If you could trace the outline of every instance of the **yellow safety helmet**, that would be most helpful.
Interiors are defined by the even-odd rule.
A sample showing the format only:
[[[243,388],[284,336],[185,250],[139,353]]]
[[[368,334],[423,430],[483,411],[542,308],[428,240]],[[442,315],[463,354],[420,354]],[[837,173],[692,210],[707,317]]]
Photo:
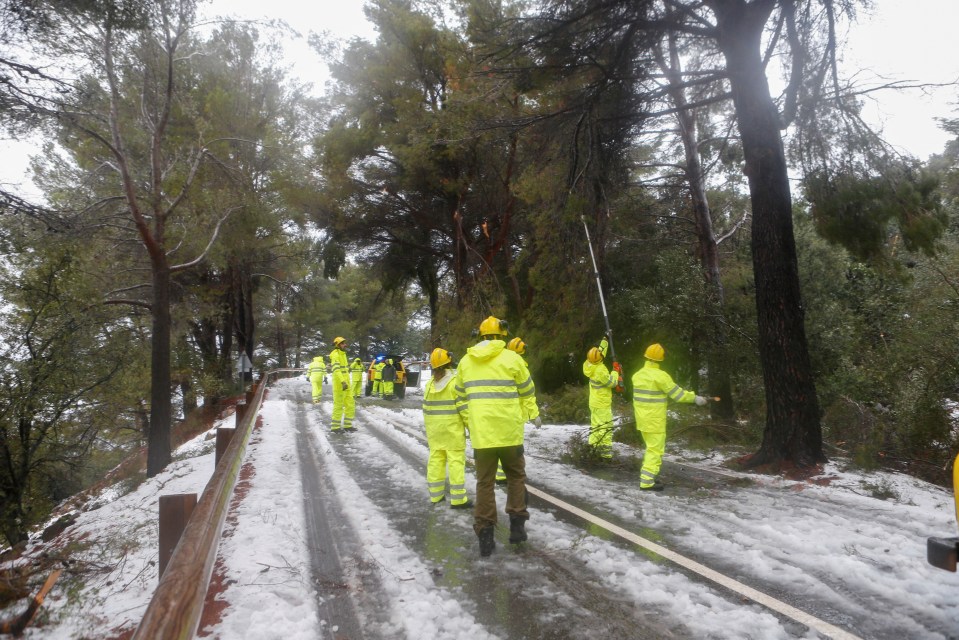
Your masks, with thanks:
[[[587,356],[587,360],[591,363],[595,364],[601,362],[604,358],[601,350],[597,347],[593,347],[588,350]]]
[[[664,360],[665,352],[664,348],[658,343],[654,343],[647,348],[644,355],[645,358],[653,361],[660,362]]]
[[[507,345],[507,348],[521,355],[525,353],[526,349],[526,345],[520,337],[515,337],[511,339]]]
[[[333,343],[334,347],[338,347],[341,343],[345,343],[347,342],[345,338],[341,337],[338,337],[334,338]]]
[[[478,332],[480,336],[494,335],[507,336],[508,323],[493,316],[489,316],[480,324]]]
[[[447,350],[440,348],[435,348],[430,355],[430,366],[434,369],[452,363],[452,355]]]

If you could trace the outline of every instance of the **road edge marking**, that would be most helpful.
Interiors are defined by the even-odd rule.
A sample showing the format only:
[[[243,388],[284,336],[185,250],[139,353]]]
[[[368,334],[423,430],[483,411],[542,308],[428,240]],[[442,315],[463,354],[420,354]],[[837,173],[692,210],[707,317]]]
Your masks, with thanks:
[[[617,536],[652,552],[740,595],[829,637],[838,640],[863,640],[858,636],[853,634],[729,577],[702,564],[592,514],[532,486],[527,483],[529,493],[604,529]]]

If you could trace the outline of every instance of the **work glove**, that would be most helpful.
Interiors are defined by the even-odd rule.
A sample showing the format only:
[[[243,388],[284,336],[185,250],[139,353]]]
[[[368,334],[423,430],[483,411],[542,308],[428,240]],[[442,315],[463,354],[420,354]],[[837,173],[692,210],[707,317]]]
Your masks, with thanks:
[[[617,393],[622,393],[624,390],[624,374],[621,366],[619,362],[613,361],[613,369],[617,372],[618,376],[618,380],[616,385],[614,389]]]
[[[695,403],[696,405],[701,407],[706,405],[707,403],[707,398],[699,395],[696,395],[695,399]]]
[[[344,381],[345,382],[341,382],[341,389],[343,390],[347,390],[348,388],[348,384]]]
[[[538,415],[533,421],[534,426],[537,428],[541,428],[542,426],[542,418]]]

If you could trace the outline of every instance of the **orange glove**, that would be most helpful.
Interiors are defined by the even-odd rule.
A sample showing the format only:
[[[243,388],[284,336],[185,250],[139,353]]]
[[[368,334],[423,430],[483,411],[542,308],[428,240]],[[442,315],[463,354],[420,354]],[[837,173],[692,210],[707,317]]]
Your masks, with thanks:
[[[624,375],[620,363],[613,361],[613,368],[619,375],[618,382],[614,390],[618,393],[622,393],[624,389],[623,384]]]

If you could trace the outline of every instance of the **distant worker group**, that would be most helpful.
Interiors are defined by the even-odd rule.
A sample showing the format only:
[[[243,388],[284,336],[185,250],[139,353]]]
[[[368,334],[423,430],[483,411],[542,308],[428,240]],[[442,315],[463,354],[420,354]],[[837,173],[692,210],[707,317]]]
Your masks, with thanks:
[[[328,374],[331,379],[333,406],[331,417],[330,431],[334,433],[355,431],[354,421],[356,408],[355,400],[363,394],[363,379],[364,365],[360,358],[349,359],[347,353],[348,341],[343,337],[339,336],[333,339],[333,348],[325,360],[322,355],[315,356],[307,367],[306,378],[311,382],[311,396],[313,404],[318,404],[322,401],[323,385],[327,382]],[[379,357],[371,363],[370,378],[373,383],[373,396],[393,399],[395,391],[394,385],[397,378],[396,368],[391,358]]]

